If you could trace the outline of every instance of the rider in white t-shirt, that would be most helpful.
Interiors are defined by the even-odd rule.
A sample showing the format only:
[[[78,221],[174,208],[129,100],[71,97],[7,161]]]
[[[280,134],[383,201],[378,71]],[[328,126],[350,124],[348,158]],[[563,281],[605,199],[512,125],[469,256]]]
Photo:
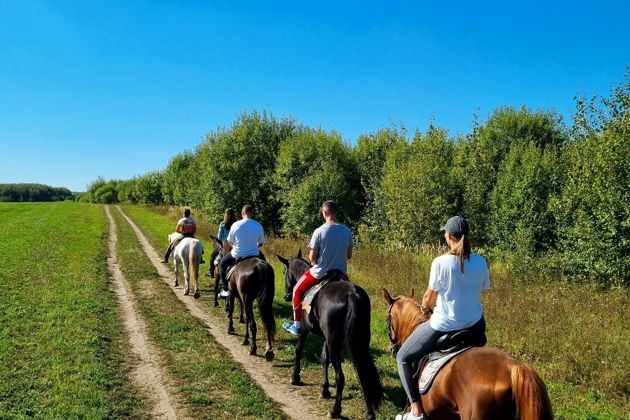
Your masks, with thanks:
[[[417,381],[413,379],[414,373],[412,364],[431,351],[440,337],[449,332],[468,329],[485,338],[485,322],[480,298],[483,291],[491,288],[487,263],[483,257],[470,251],[469,224],[462,216],[453,216],[442,228],[445,232],[444,237],[450,248],[450,253],[435,258],[432,262],[429,283],[422,300],[422,310],[428,314],[431,306],[436,305],[430,321],[420,324],[403,344],[397,354],[398,369],[401,380],[411,406],[411,412],[396,416],[396,420],[426,420],[422,410]]]
[[[264,260],[266,259],[259,248],[265,243],[264,231],[262,225],[253,219],[253,207],[249,205],[245,205],[242,209],[242,220],[234,223],[231,227],[226,241],[232,245],[232,252],[223,256],[220,265],[220,278],[222,282],[223,288],[219,295],[222,298],[228,298],[230,294],[226,277],[228,267],[235,263],[236,258],[255,256]]]

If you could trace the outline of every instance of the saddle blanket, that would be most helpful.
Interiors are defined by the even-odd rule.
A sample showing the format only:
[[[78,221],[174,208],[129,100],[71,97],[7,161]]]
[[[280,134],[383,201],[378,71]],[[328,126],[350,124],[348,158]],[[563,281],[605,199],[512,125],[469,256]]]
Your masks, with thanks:
[[[429,356],[429,360],[424,367],[421,372],[419,380],[419,388],[420,394],[424,394],[428,392],[438,372],[455,356],[471,348],[470,346],[455,352],[444,355],[439,352],[433,353]],[[435,354],[439,357],[434,358]]]
[[[302,302],[302,308],[309,314],[312,309],[311,305],[313,301],[320,289],[332,280],[326,279],[320,281],[313,286],[304,294]]]

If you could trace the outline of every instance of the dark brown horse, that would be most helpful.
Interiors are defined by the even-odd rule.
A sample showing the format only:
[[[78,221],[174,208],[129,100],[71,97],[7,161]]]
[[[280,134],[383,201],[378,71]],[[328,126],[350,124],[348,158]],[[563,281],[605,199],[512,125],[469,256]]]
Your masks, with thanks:
[[[438,374],[428,392],[420,397],[424,410],[431,419],[437,420],[464,419],[499,419],[544,420],[553,419],[550,401],[544,383],[530,366],[495,348],[475,347],[454,357]],[[413,299],[413,292],[408,296],[391,297],[388,291],[384,289],[385,298],[390,306],[388,318],[389,334],[393,356],[419,324],[428,320],[428,315],[422,311],[420,303]]]
[[[375,411],[380,407],[383,397],[383,390],[379,375],[369,352],[371,335],[370,326],[371,309],[369,295],[360,287],[344,279],[330,282],[322,287],[311,304],[312,310],[308,314],[303,308],[302,317],[305,328],[304,332],[300,335],[296,346],[294,367],[291,383],[295,385],[300,384],[300,363],[304,346],[309,333],[322,337],[324,341],[321,358],[324,379],[321,390],[321,398],[330,398],[328,375],[328,367],[331,362],[335,372],[336,391],[335,401],[327,416],[333,418],[340,417],[342,409],[341,402],[345,379],[342,369],[342,346],[344,342],[351,358],[363,392],[366,407],[364,418],[368,420],[375,420]],[[297,280],[311,267],[301,256],[301,250],[296,257],[288,259],[278,256],[279,260],[285,265],[284,273],[285,279],[285,300],[290,302]]]
[[[253,306],[254,300],[258,301],[259,312],[266,332],[267,342],[265,357],[266,361],[272,361],[274,357],[273,345],[276,326],[272,308],[275,290],[275,281],[273,269],[266,261],[258,258],[250,258],[238,263],[228,282],[228,287],[232,295],[227,299],[228,319],[228,334],[235,333],[233,322],[234,303],[236,298],[242,302],[241,311],[245,313],[245,334],[242,345],[250,345],[249,334],[251,330],[251,344],[250,355],[256,355],[257,351],[256,336],[257,330],[256,321],[254,317]],[[224,252],[230,251],[224,248]]]
[[[226,241],[225,243],[214,236],[210,234],[210,237],[213,242],[215,249],[219,251],[219,256],[222,257],[226,253],[231,252],[231,247]],[[220,269],[219,264],[215,264],[214,274],[215,283],[214,288],[214,306],[219,308],[218,294],[220,290],[220,280],[219,275]],[[245,322],[244,315],[243,304],[238,295],[237,297],[239,304],[240,314],[239,319],[239,323],[244,324]],[[225,312],[228,313],[228,302],[226,299],[225,308]]]

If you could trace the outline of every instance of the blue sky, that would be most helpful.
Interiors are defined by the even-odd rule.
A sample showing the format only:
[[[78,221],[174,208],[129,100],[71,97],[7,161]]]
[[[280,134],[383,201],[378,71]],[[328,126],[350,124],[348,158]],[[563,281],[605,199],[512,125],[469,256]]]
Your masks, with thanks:
[[[622,81],[626,64],[630,63],[630,2],[497,2],[473,5],[469,2],[318,2],[276,1],[272,2],[58,1],[0,0],[0,182],[37,182],[81,191],[98,176],[123,179],[164,167],[172,156],[201,142],[209,130],[230,124],[241,110],[266,109],[278,117],[290,115],[307,124],[336,130],[351,143],[361,134],[392,124],[424,129],[431,121],[453,133],[468,132],[476,110],[482,118],[498,106],[526,104],[533,108],[555,109],[570,119],[576,94],[607,93],[611,86]]]

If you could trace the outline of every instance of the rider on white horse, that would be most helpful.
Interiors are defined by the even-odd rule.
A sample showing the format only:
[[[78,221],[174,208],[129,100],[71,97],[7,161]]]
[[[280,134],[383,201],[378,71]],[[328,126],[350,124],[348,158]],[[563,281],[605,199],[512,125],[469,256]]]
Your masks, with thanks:
[[[190,209],[184,209],[184,217],[178,221],[176,228],[176,232],[180,234],[179,238],[177,238],[170,242],[167,250],[161,262],[163,263],[167,263],[170,255],[175,247],[183,238],[188,237],[194,237],[196,230],[196,223],[194,218],[190,217],[191,212]],[[205,263],[202,259],[201,264]]]

